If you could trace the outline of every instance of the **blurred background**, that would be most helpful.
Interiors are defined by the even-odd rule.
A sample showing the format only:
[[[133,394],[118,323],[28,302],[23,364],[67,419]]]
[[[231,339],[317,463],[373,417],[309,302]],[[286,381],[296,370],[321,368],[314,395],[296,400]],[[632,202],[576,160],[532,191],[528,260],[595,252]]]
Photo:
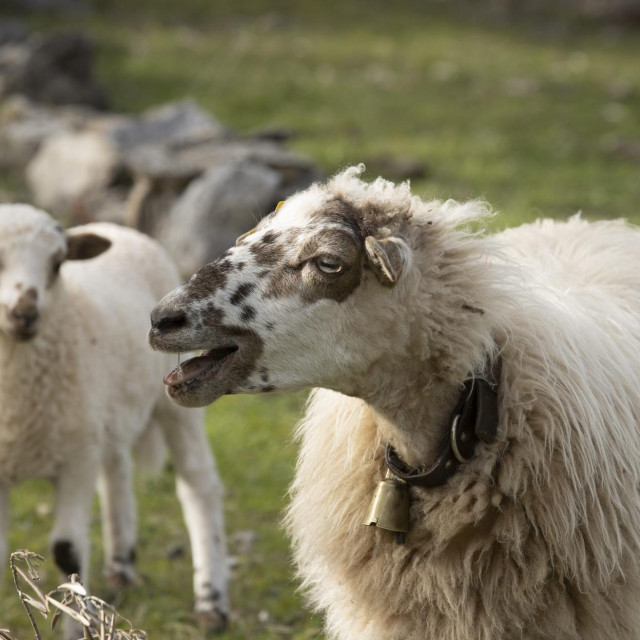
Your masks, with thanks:
[[[291,0],[0,0],[0,201],[34,201],[68,224],[103,218],[135,226],[157,237],[173,254],[185,275],[212,258],[289,193],[350,164],[365,162],[368,178],[410,179],[415,192],[426,198],[485,198],[497,212],[492,224],[496,230],[545,216],[563,218],[580,211],[588,218],[640,217],[640,0],[477,0],[473,1]],[[304,610],[280,522],[297,450],[291,435],[305,400],[301,396],[228,397],[209,408],[208,429],[227,491],[226,516],[233,570],[231,627],[224,639],[322,638],[321,621]],[[121,612],[154,638],[202,638],[191,616],[191,573],[188,544],[174,492],[170,466],[157,478],[139,478],[141,585],[115,598]],[[53,492],[36,481],[14,491],[10,546],[46,553]],[[30,630],[6,576],[0,604],[0,624],[26,639]],[[100,579],[100,545],[97,511],[93,528],[93,588],[104,596]],[[43,579],[52,586],[56,577],[50,560]]]

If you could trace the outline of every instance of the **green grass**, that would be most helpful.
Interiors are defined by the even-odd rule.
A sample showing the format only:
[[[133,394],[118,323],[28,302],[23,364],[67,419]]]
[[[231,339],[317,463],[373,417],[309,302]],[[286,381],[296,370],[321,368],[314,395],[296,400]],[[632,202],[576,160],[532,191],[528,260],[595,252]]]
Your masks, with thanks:
[[[298,132],[293,148],[314,158],[326,173],[383,154],[421,159],[429,168],[429,178],[414,182],[415,191],[428,197],[485,198],[501,213],[494,221],[498,228],[543,216],[564,217],[580,210],[590,217],[624,217],[640,222],[638,164],[611,150],[618,144],[640,143],[640,41],[636,33],[567,21],[502,24],[448,8],[451,3],[432,5],[404,0],[398,2],[258,0],[215,2],[208,0],[111,0],[97,3],[98,10],[85,18],[39,16],[34,23],[53,28],[85,27],[101,44],[97,71],[117,110],[138,111],[165,101],[192,96],[224,122],[243,132],[265,124],[280,125]],[[308,616],[296,591],[287,543],[279,524],[296,453],[289,434],[300,413],[302,397],[226,397],[209,410],[209,430],[227,489],[226,513],[230,541],[238,531],[255,531],[258,539],[253,550],[238,555],[232,584],[233,620],[225,639],[320,638],[321,621]],[[120,603],[123,613],[156,638],[199,638],[191,624],[190,558],[167,559],[169,549],[188,546],[169,470],[153,480],[140,479],[140,569],[144,576],[142,586],[127,593]],[[39,482],[15,490],[11,545],[46,553],[50,517],[36,516],[36,505],[51,502],[51,492]],[[2,596],[0,625],[10,626],[22,638],[31,637],[8,583]],[[93,584],[100,590],[98,522],[94,524]],[[8,188],[13,179],[0,177],[0,188]],[[51,585],[55,574],[49,568],[47,579]]]
[[[222,637],[226,640],[256,639],[261,640],[282,636],[301,639],[319,637],[321,624],[306,613],[292,583],[292,567],[287,543],[280,522],[295,458],[295,448],[291,441],[291,427],[301,414],[305,394],[261,397],[253,396],[223,398],[209,410],[207,427],[226,489],[225,506],[230,551],[234,559],[231,587],[232,621],[230,631]],[[137,483],[140,523],[138,563],[142,579],[140,587],[132,587],[116,599],[118,610],[154,638],[202,638],[192,619],[191,563],[187,535],[174,489],[174,475],[169,466],[159,476],[139,478]],[[45,482],[28,482],[13,490],[10,549],[27,548],[49,557],[47,536],[52,524],[53,491]],[[4,581],[0,611],[0,627],[8,627],[22,640],[31,637],[27,620],[7,575]],[[97,504],[92,524],[92,581],[96,595],[108,597],[101,580],[101,542]],[[54,588],[58,575],[50,558],[41,568],[44,588]],[[248,547],[237,542],[237,532],[253,532],[256,541]]]
[[[234,3],[150,1],[135,4],[114,0],[100,4],[104,9],[74,25],[87,27],[101,43],[99,72],[118,110],[137,110],[190,94],[226,123],[242,131],[264,124],[280,124],[299,133],[294,148],[315,158],[326,172],[383,154],[415,157],[427,163],[431,176],[414,184],[416,191],[428,197],[485,197],[502,215],[499,226],[543,216],[566,216],[580,209],[590,217],[624,216],[638,220],[637,202],[640,195],[637,164],[611,153],[610,147],[620,141],[640,138],[640,78],[636,70],[640,49],[637,33],[590,28],[569,22],[511,26],[454,19],[448,13],[420,8],[409,0],[389,6],[383,2],[267,3],[256,0]],[[57,26],[70,27],[68,19]]]

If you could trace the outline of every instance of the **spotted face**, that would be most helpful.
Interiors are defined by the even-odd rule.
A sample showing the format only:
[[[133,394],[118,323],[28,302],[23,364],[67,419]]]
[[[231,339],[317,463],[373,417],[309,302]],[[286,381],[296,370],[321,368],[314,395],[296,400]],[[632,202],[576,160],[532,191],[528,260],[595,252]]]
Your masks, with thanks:
[[[75,234],[68,238],[56,221],[45,213],[26,205],[1,205],[0,210],[0,334],[18,341],[28,341],[37,335],[41,320],[57,284],[62,264],[65,260],[91,258],[106,250],[110,245],[109,241],[93,234]]]
[[[393,287],[401,276],[408,248],[399,238],[391,236],[390,221],[373,207],[363,212],[344,199],[317,187],[292,197],[216,261],[205,266],[185,284],[162,299],[152,313],[151,345],[158,350],[180,352],[202,349],[205,353],[182,364],[165,377],[168,394],[182,406],[206,405],[224,394],[295,390],[313,386],[321,386],[356,394],[357,379],[389,345],[375,337],[382,332],[390,341],[397,332],[391,314],[385,312]]]

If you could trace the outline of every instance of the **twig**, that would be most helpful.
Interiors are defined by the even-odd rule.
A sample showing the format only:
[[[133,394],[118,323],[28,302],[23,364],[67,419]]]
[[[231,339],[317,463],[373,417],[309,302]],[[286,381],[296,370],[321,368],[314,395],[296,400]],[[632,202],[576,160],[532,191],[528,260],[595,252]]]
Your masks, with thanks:
[[[82,626],[84,640],[147,640],[146,632],[134,629],[130,621],[119,614],[114,607],[99,598],[89,595],[79,580],[77,575],[72,575],[69,580],[45,595],[35,583],[40,579],[36,568],[38,561],[44,561],[43,557],[29,551],[18,551],[11,554],[10,564],[16,589],[26,611],[37,640],[43,640],[36,623],[31,608],[36,608],[46,620],[51,614],[51,627],[54,628],[60,617],[64,615]],[[0,640],[17,640],[9,634],[8,630],[0,629]],[[32,590],[34,595],[27,594],[22,589],[20,580],[24,581]],[[15,563],[19,561],[26,563],[26,572]],[[127,630],[116,628],[121,624],[128,626]]]
[[[45,561],[44,557],[26,550],[20,550],[11,554],[10,561],[10,565],[13,577],[14,584],[33,629],[37,640],[43,640],[29,606],[26,600],[28,596],[21,590],[18,579],[18,569],[15,563],[16,559],[24,561],[27,565],[29,572],[34,579],[40,578],[31,563],[31,559],[35,559],[39,561]],[[20,571],[25,578],[24,573]],[[29,584],[33,584],[30,580]]]

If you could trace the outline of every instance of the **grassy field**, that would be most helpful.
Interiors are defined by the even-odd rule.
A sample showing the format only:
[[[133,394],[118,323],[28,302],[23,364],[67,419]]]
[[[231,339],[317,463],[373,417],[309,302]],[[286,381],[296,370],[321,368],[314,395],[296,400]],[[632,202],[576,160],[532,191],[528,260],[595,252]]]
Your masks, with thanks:
[[[86,28],[100,43],[98,73],[118,110],[137,111],[164,101],[192,96],[224,122],[242,131],[265,125],[280,125],[299,134],[291,146],[315,159],[326,173],[362,160],[374,169],[381,156],[418,159],[428,167],[428,177],[414,182],[414,189],[427,197],[485,197],[500,213],[494,224],[499,228],[545,215],[563,218],[579,210],[589,217],[626,217],[638,223],[640,194],[640,40],[637,32],[564,20],[536,19],[510,24],[452,10],[447,2],[431,6],[407,0],[392,3],[330,0],[323,2],[171,0],[97,1],[95,12],[83,17],[31,16],[33,24],[60,29],[72,27]],[[321,638],[321,620],[309,616],[296,590],[286,539],[279,525],[296,453],[290,434],[305,399],[301,396],[227,397],[210,408],[208,427],[227,489],[226,511],[231,551],[234,557],[231,628],[223,639]],[[155,479],[139,479],[141,586],[126,593],[118,603],[124,613],[154,638],[201,638],[190,617],[190,563],[186,538],[169,468]],[[46,553],[51,491],[38,482],[14,491],[11,545]],[[9,625],[20,638],[31,637],[7,579],[0,608],[0,627]],[[93,582],[100,593],[100,544],[98,521],[94,525]],[[49,566],[45,580],[52,585],[56,574]],[[0,177],[0,187],[14,184],[14,179]]]

